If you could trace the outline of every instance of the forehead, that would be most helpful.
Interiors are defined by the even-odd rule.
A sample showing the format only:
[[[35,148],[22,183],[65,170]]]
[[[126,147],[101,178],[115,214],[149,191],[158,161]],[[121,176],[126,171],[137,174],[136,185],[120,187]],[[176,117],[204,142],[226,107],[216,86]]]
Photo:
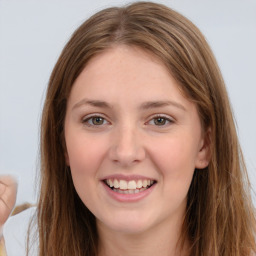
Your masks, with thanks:
[[[92,91],[101,89],[101,93],[108,91],[108,92],[112,89],[117,90],[139,92],[143,90],[145,94],[145,88],[150,93],[165,93],[173,87],[178,90],[179,85],[162,62],[157,58],[151,54],[137,47],[134,47],[121,45],[109,49],[92,58],[78,77],[73,85],[73,92],[77,86],[78,87]]]

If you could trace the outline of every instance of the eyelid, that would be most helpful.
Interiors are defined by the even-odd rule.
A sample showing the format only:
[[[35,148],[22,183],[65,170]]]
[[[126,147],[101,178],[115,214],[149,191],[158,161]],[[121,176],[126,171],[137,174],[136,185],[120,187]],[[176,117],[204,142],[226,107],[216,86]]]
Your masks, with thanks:
[[[105,117],[105,115],[98,113],[94,113],[92,114],[88,114],[90,115],[83,116],[81,122],[85,125],[89,126],[90,127],[96,127],[97,129],[97,126],[98,126],[98,129],[100,126],[107,125],[105,124],[100,125],[96,125],[90,124],[88,122],[89,120],[95,117],[99,117],[103,119],[109,124],[111,123],[109,122],[107,117]]]
[[[163,128],[164,127],[168,125],[170,125],[170,124],[175,122],[175,119],[169,116],[170,115],[162,114],[157,114],[150,116],[149,121],[146,122],[146,124],[149,124],[150,121],[152,121],[157,118],[163,118],[168,121],[168,124],[166,124],[162,125]],[[161,126],[160,124],[159,127],[162,127]],[[153,125],[156,126],[158,125]]]

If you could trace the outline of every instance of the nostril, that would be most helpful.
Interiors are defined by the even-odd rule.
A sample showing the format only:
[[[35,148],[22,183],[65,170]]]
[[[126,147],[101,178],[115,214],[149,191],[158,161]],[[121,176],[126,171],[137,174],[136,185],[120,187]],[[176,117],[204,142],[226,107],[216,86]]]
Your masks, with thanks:
[[[109,156],[111,160],[115,163],[119,165],[126,166],[130,166],[140,162],[144,160],[146,155],[145,150],[141,144],[136,140],[132,138],[128,138],[130,137],[129,132],[124,137],[120,139],[122,141],[113,142],[113,144],[109,150]]]

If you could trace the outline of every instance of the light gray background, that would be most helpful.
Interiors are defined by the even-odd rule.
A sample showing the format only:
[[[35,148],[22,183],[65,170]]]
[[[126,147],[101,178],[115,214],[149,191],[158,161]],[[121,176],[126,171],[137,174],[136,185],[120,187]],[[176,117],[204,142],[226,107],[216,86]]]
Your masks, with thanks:
[[[25,202],[36,202],[36,172],[38,168],[39,122],[47,83],[52,69],[63,47],[74,30],[87,18],[100,9],[114,5],[121,5],[128,2],[124,1],[96,0],[92,1],[57,0],[32,1],[16,0],[0,0],[0,174],[8,173],[16,176],[19,182],[19,188],[17,204]],[[237,122],[239,136],[244,153],[253,187],[256,188],[256,102],[256,84],[255,80],[256,68],[256,0],[167,0],[163,1],[155,1],[168,5],[191,19],[204,33],[216,56],[224,77],[230,97]]]

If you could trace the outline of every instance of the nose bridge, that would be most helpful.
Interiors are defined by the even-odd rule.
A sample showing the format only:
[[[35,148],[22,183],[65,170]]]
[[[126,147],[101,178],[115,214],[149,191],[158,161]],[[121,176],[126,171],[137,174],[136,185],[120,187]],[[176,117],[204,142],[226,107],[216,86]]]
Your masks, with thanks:
[[[122,165],[127,166],[128,166],[136,162],[142,161],[145,156],[145,152],[142,141],[140,137],[140,133],[139,128],[135,125],[131,123],[126,123],[116,127],[113,137],[112,145],[110,151],[111,159],[116,162]]]

